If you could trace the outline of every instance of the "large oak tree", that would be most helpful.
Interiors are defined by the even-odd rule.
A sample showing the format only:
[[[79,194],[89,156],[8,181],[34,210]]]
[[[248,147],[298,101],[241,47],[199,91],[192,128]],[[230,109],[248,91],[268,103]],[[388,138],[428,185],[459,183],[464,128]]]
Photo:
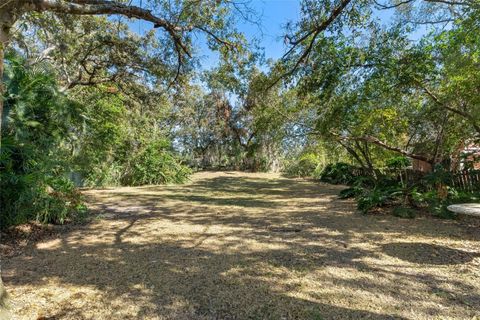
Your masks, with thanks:
[[[202,33],[211,47],[216,49],[220,46],[231,47],[235,46],[229,22],[231,15],[229,16],[230,9],[240,11],[239,6],[232,1],[178,1],[173,4],[169,1],[155,0],[143,1],[143,5],[133,5],[132,2],[99,0],[0,0],[0,78],[3,73],[3,64],[5,49],[10,45],[14,24],[29,13],[52,13],[60,15],[114,15],[134,19],[139,19],[151,23],[153,28],[157,29],[162,36],[174,50],[179,68],[192,54],[192,35]],[[0,101],[0,116],[2,112],[2,105]],[[5,91],[1,86],[0,95]]]

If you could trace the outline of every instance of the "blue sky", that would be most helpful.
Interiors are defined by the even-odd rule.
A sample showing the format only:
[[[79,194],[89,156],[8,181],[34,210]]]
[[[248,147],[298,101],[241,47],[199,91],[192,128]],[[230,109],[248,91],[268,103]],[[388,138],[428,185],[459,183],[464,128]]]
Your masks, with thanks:
[[[296,0],[251,0],[247,6],[254,10],[259,19],[258,23],[241,22],[237,26],[239,30],[244,33],[249,41],[256,39],[259,41],[259,45],[264,48],[266,58],[278,59],[285,52],[285,48],[282,37],[284,34],[284,26],[289,21],[298,21],[300,18],[300,1]],[[216,53],[210,51],[206,45],[204,38],[199,37],[196,43],[198,51],[197,54],[200,56],[203,69],[208,69],[216,65],[218,57]],[[152,29],[152,24],[141,21],[136,20],[129,22],[131,30],[140,34]]]
[[[292,0],[259,0],[251,2],[255,11],[257,11],[261,19],[261,30],[255,25],[243,24],[239,26],[240,31],[242,31],[250,37],[254,37],[261,38],[261,44],[265,49],[266,58],[277,58],[281,57],[285,49],[283,44],[284,26],[289,21],[297,21],[301,18],[300,13],[300,2]]]
[[[248,5],[258,14],[259,23],[242,22],[238,26],[239,31],[243,32],[249,41],[256,39],[260,42],[259,44],[264,50],[266,60],[270,58],[275,59],[282,57],[286,50],[283,37],[285,34],[285,24],[290,21],[295,22],[300,20],[301,16],[301,5],[299,0],[251,0]],[[207,47],[204,41],[200,38],[197,44],[199,51],[199,56],[201,56],[202,68],[207,69],[216,65],[218,57],[216,53],[211,52]],[[375,16],[383,23],[389,23],[393,17],[393,10],[384,10],[375,12]]]
[[[259,41],[259,45],[264,49],[266,59],[270,58],[277,59],[281,57],[285,51],[285,48],[282,36],[284,35],[284,26],[289,21],[298,21],[300,18],[300,1],[290,0],[252,0],[249,5],[256,13],[260,21],[257,23],[243,22],[238,25],[238,30],[244,34],[250,42],[255,39]],[[207,69],[216,65],[217,61],[217,54],[210,52],[202,38],[197,43],[199,50],[199,56],[201,56],[202,67]]]
[[[258,40],[260,47],[263,47],[266,59],[270,58],[277,59],[281,57],[285,52],[286,48],[284,44],[283,37],[286,23],[290,21],[297,22],[301,18],[300,13],[300,0],[251,0],[248,4],[249,8],[253,9],[258,16],[258,23],[251,23],[243,21],[237,25],[239,31],[243,32],[249,41]],[[197,53],[201,60],[201,65],[202,69],[209,69],[217,64],[218,56],[216,53],[210,51],[207,46],[203,37],[199,37],[196,41]],[[383,23],[386,24],[392,20],[393,14],[393,10],[376,11],[374,15]],[[152,28],[151,24],[139,21],[135,21],[130,24],[133,31],[141,33]],[[426,31],[422,30],[418,30],[412,35],[412,39],[418,38]]]

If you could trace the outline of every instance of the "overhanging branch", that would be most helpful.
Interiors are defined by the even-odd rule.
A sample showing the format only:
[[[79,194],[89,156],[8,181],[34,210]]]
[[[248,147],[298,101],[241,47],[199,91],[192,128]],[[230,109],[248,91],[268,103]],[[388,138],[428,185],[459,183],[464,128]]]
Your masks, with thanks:
[[[155,27],[159,27],[163,28],[168,32],[178,32],[185,31],[185,28],[173,25],[164,19],[156,16],[150,11],[137,6],[121,4],[113,1],[91,0],[73,0],[69,1],[53,0],[35,0],[30,2],[34,11],[50,11],[60,13],[82,15],[122,15],[131,18],[141,19],[153,23]]]
[[[310,30],[303,35],[296,39],[289,37],[287,37],[291,46],[291,48],[283,55],[282,59],[286,58],[300,45],[309,38],[310,38],[306,47],[301,54],[299,58],[297,58],[295,63],[293,67],[276,78],[271,85],[269,85],[267,89],[270,89],[282,79],[291,75],[296,71],[303,62],[307,59],[311,52],[314,46],[318,36],[328,28],[341,14],[352,0],[342,0],[338,6],[333,9],[328,18],[324,20],[319,24],[315,26]]]
[[[414,153],[403,149],[398,147],[392,146],[384,142],[377,138],[368,135],[356,137],[351,137],[343,136],[337,135],[339,134],[332,133],[338,141],[363,141],[374,144],[388,150],[393,151],[408,157],[422,161],[431,162],[432,160],[430,157]]]
[[[68,1],[56,0],[33,0],[26,5],[26,11],[36,11],[40,12],[47,11],[59,13],[78,15],[120,15],[130,18],[134,18],[150,22],[154,25],[154,28],[162,28],[167,32],[175,43],[177,48],[179,48],[186,54],[190,56],[189,50],[183,40],[182,32],[192,31],[195,27],[193,26],[182,26],[176,25],[162,18],[155,15],[149,10],[137,6],[124,4],[106,0],[72,0]],[[177,53],[182,55],[182,52]]]

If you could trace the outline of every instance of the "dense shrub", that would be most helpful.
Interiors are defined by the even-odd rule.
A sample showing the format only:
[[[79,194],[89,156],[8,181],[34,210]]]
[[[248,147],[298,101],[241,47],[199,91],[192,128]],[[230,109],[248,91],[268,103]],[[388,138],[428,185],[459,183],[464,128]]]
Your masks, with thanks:
[[[361,187],[350,187],[340,191],[339,196],[339,198],[344,199],[353,198],[360,195],[363,191],[363,188]]]
[[[394,187],[377,187],[373,189],[365,189],[361,194],[357,196],[357,208],[362,212],[366,213],[375,208],[384,206],[391,202],[395,200],[396,196],[398,196],[399,192],[398,188]]]
[[[452,204],[463,203],[480,202],[480,192],[469,192],[456,190],[456,189],[451,187],[447,187],[447,193],[446,197],[443,195],[439,195],[437,190],[432,190],[421,193],[416,194],[415,197],[416,201],[427,204],[429,210],[432,214],[441,218],[450,218],[455,217],[455,214],[448,210],[447,207]]]
[[[93,165],[86,169],[82,178],[82,185],[89,187],[97,187],[118,186],[122,184],[122,177],[124,170],[124,166],[123,166],[117,162],[111,162],[105,161],[100,163]]]
[[[130,154],[127,150],[132,148],[128,146],[125,140],[127,135],[126,124],[126,109],[124,105],[124,101],[119,97],[115,95],[104,93],[99,89],[89,88],[85,95],[81,100],[83,117],[80,122],[75,124],[79,129],[76,138],[77,143],[74,146],[74,156],[71,162],[74,166],[76,172],[80,174],[83,180],[83,185],[90,187],[116,186],[122,184],[120,182],[123,170],[123,159],[127,158]]]
[[[348,184],[351,186],[339,192],[339,199],[355,198],[357,202],[357,208],[365,214],[377,208],[388,206],[394,206],[393,211],[394,215],[405,218],[414,218],[418,208],[427,208],[431,214],[443,218],[451,218],[456,215],[447,210],[448,205],[456,203],[480,202],[480,193],[460,191],[448,186],[451,173],[438,165],[433,172],[426,175],[413,183],[408,183],[400,178],[394,171],[379,172],[375,177],[369,176],[354,176],[351,169],[348,165],[341,163],[327,166],[322,173],[322,180],[327,182]],[[404,169],[408,163],[401,156],[393,159],[388,163],[390,169]]]
[[[317,154],[311,153],[306,153],[301,155],[298,159],[288,161],[283,169],[283,173],[287,176],[292,177],[314,177],[318,175],[319,167],[321,166],[321,162]]]
[[[355,167],[346,163],[338,162],[339,163],[328,164],[319,175],[320,180],[326,182],[334,184],[350,184],[354,182],[356,178],[352,171],[356,168]]]
[[[404,169],[408,167],[411,163],[410,159],[406,158],[408,157],[400,156],[396,156],[398,157],[393,157],[386,160],[385,163],[386,167],[392,169]]]
[[[351,183],[351,187],[344,189],[340,192],[339,197],[343,199],[351,198],[361,196],[365,191],[366,190],[373,188],[375,186],[375,182],[373,178],[365,176],[358,176],[360,177],[355,177]]]
[[[2,126],[2,141],[0,157],[0,193],[1,209],[0,222],[2,228],[21,223],[34,219],[41,222],[62,223],[66,220],[85,211],[80,195],[75,191],[72,184],[66,177],[66,155],[60,147],[61,139],[68,135],[69,115],[74,115],[76,106],[58,92],[55,81],[48,69],[39,68],[35,69],[29,69],[24,67],[22,59],[13,55],[7,55],[5,81],[7,90],[4,100],[4,116]]]
[[[129,111],[126,105],[129,99],[121,95],[113,95],[98,88],[88,88],[88,95],[82,98],[82,109],[85,119],[76,126],[82,127],[77,138],[82,142],[77,145],[73,162],[75,169],[82,178],[83,185],[88,187],[174,183],[180,183],[186,180],[190,172],[182,163],[171,146],[171,142],[165,138],[163,132],[146,128],[140,126],[135,122],[145,120],[136,118],[138,115],[129,116]]]
[[[129,185],[159,184],[172,183],[181,183],[186,181],[191,173],[191,170],[185,166],[174,156],[169,142],[165,140],[152,141],[140,151],[132,157],[126,169],[126,173],[122,178],[122,184]]]
[[[97,89],[90,89],[91,99],[73,101],[60,92],[53,74],[46,65],[38,64],[34,67],[26,67],[22,58],[10,53],[7,57],[5,74],[6,92],[4,99],[4,117],[2,123],[2,143],[0,155],[0,193],[1,209],[0,222],[2,228],[34,220],[45,223],[60,223],[83,216],[86,211],[81,195],[69,178],[73,175],[81,176],[84,184],[88,186],[133,185],[171,183],[179,183],[186,180],[190,172],[175,155],[168,140],[160,138],[161,132],[151,133],[147,130],[135,132],[128,121],[123,100],[119,96],[106,95]]]

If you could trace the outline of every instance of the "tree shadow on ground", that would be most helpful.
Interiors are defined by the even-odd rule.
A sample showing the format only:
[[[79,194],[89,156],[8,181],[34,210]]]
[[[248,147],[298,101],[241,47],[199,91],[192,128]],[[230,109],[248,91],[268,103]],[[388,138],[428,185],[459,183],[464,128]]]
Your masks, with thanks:
[[[112,245],[70,246],[64,242],[59,248],[52,250],[37,250],[34,259],[30,256],[20,258],[22,269],[4,279],[10,286],[27,285],[41,286],[47,284],[50,279],[57,279],[62,284],[77,287],[94,287],[104,293],[100,298],[100,303],[107,303],[120,297],[127,303],[138,301],[147,301],[131,315],[137,318],[149,318],[155,315],[163,315],[167,318],[224,319],[300,319],[329,319],[333,318],[352,319],[403,319],[362,310],[350,309],[290,296],[288,292],[294,288],[276,275],[264,281],[267,272],[260,267],[266,263],[292,269],[305,263],[302,259],[285,251],[238,254],[216,253],[208,250],[179,246],[180,242],[167,242],[151,245],[137,245],[118,242]],[[76,318],[88,319],[87,312],[68,304],[71,299],[82,299],[82,295],[78,293],[67,298],[59,310],[45,315],[46,319]],[[337,260],[338,256],[334,251],[322,255],[326,263],[337,264],[346,262]],[[111,313],[111,318],[120,318],[122,309]],[[248,268],[258,264],[258,269]],[[42,261],[40,267],[38,261]]]
[[[4,261],[5,281],[9,288],[28,287],[32,298],[39,298],[34,291],[51,286],[61,288],[61,297],[51,297],[47,302],[51,307],[44,317],[52,319],[72,318],[77,319],[262,319],[405,319],[400,310],[411,307],[424,318],[433,317],[434,305],[445,304],[453,315],[473,315],[480,299],[477,287],[468,282],[425,269],[415,273],[417,266],[432,268],[472,263],[477,253],[422,242],[399,243],[399,237],[421,237],[441,240],[446,237],[480,242],[479,233],[466,234],[455,222],[438,221],[438,225],[432,226],[432,220],[404,220],[393,217],[381,217],[356,214],[353,203],[335,199],[340,187],[319,185],[299,180],[280,179],[270,180],[226,176],[195,182],[187,186],[146,187],[103,191],[90,197],[94,212],[102,214],[102,219],[77,228],[69,229],[50,242],[28,249],[24,254]],[[253,192],[260,198],[255,205],[230,205],[240,197]],[[438,293],[433,304],[419,304],[419,296],[428,301],[431,292]],[[81,301],[87,301],[89,305],[81,308]],[[443,255],[443,260],[436,260],[436,254]],[[399,309],[390,309],[393,303]]]
[[[479,254],[464,251],[427,243],[410,243],[401,242],[397,243],[390,243],[383,246],[384,252],[391,256],[413,263],[422,264],[447,265],[463,264],[471,261],[476,257],[480,256]]]

